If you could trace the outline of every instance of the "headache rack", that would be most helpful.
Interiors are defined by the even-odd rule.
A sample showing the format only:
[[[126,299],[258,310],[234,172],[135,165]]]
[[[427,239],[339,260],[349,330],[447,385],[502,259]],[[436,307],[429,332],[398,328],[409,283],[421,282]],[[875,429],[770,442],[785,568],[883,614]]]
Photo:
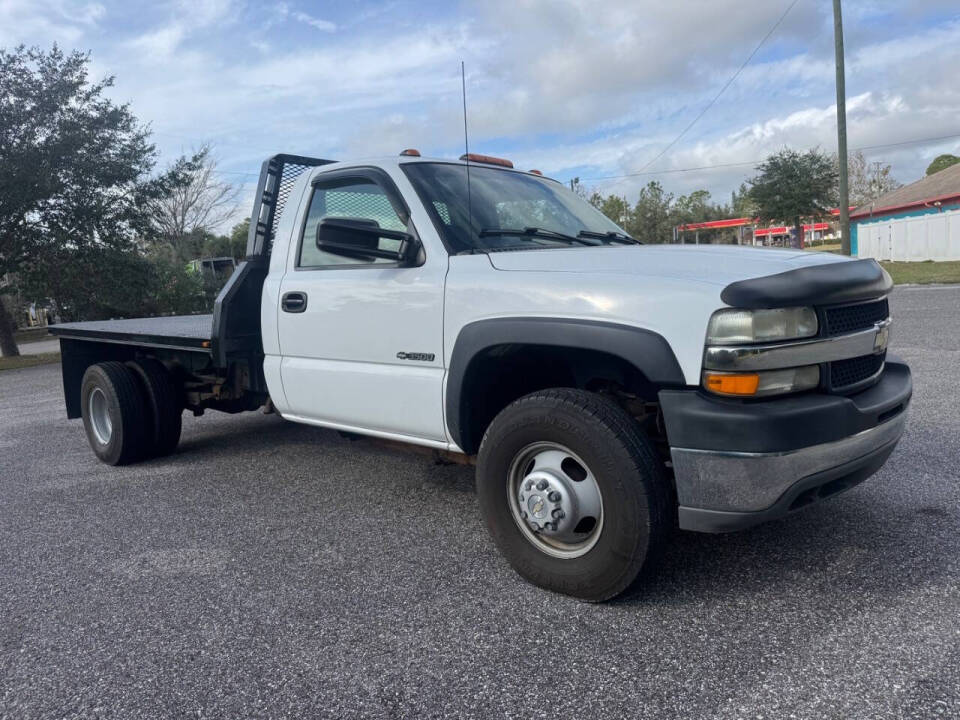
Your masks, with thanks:
[[[239,354],[262,354],[260,311],[262,287],[268,271],[270,256],[278,224],[291,190],[301,174],[315,167],[336,162],[331,160],[279,153],[263,162],[260,174],[251,219],[245,259],[237,268],[219,294],[214,305],[211,348],[215,364],[226,368],[230,357]]]

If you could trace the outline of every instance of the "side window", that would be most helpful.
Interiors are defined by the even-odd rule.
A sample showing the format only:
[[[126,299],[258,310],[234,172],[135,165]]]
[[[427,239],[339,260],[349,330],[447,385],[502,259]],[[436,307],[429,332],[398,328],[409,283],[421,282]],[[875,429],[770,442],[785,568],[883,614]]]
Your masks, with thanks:
[[[375,264],[392,263],[389,259],[371,258],[366,261],[332,254],[319,250],[316,245],[316,233],[318,225],[323,218],[341,218],[375,220],[382,229],[404,231],[408,228],[398,215],[385,192],[381,187],[372,181],[359,178],[352,178],[316,185],[311,199],[297,260],[297,267],[312,268],[340,265]],[[379,248],[387,250],[398,250],[400,240],[388,238],[379,238]]]

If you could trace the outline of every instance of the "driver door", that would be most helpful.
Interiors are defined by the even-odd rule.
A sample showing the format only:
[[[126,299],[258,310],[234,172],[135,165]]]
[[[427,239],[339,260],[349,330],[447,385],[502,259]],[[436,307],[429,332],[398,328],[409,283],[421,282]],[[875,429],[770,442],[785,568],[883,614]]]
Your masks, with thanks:
[[[324,172],[315,179],[297,248],[292,252],[281,284],[278,323],[282,381],[289,408],[287,413],[316,424],[383,435],[398,435],[428,444],[443,444],[446,440],[442,407],[443,356],[442,343],[443,296],[447,256],[425,251],[417,267],[401,267],[390,259],[337,255],[317,249],[317,227],[323,218],[337,218],[376,221],[382,229],[405,231],[417,236],[406,204],[390,177],[381,170],[362,168]],[[394,250],[398,240],[380,238],[379,249]]]

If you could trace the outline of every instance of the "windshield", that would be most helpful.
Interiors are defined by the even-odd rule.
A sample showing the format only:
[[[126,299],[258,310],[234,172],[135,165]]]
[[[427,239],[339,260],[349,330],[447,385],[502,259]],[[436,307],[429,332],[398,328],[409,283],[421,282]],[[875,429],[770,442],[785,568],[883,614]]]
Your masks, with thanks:
[[[433,211],[434,221],[451,253],[545,247],[563,247],[635,242],[603,214],[562,185],[554,181],[528,174],[475,165],[470,165],[469,204],[466,166],[461,164],[440,163],[409,163],[401,166],[426,207]]]

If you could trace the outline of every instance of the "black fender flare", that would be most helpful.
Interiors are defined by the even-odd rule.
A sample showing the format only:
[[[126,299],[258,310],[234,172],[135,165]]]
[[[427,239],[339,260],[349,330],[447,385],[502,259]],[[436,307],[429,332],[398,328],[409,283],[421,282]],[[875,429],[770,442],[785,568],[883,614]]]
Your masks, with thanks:
[[[577,348],[603,352],[621,358],[641,371],[648,380],[658,386],[677,387],[686,385],[684,375],[673,351],[666,339],[656,332],[633,326],[597,320],[538,317],[515,317],[480,320],[465,325],[460,331],[453,348],[448,370],[445,400],[446,423],[451,438],[464,452],[473,453],[477,448],[471,446],[464,435],[467,413],[463,400],[464,384],[474,359],[488,349],[496,346],[510,344]]]

